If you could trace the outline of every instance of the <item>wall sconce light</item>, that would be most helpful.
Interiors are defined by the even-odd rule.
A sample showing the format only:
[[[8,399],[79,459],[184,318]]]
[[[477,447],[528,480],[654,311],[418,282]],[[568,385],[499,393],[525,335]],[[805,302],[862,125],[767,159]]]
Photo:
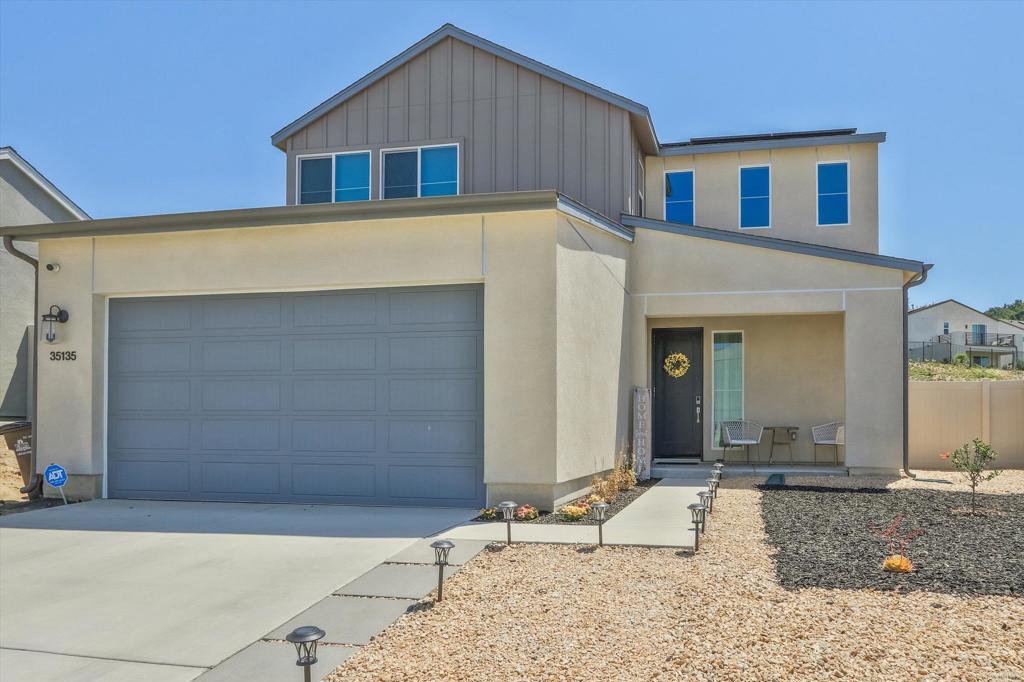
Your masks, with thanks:
[[[66,323],[69,318],[69,313],[61,308],[57,305],[51,305],[49,312],[42,315],[41,319],[47,325],[45,329],[45,339],[47,343],[54,343],[56,340],[56,333],[54,323]]]

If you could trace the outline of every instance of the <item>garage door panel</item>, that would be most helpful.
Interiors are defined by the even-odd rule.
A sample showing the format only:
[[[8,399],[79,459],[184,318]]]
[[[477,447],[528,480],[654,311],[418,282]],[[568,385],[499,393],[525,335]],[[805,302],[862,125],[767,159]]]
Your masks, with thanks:
[[[281,342],[276,340],[224,340],[226,341],[206,342],[202,344],[203,370],[207,372],[235,372],[239,371],[262,372],[278,372],[281,368]]]
[[[339,497],[369,499],[377,497],[375,465],[366,463],[317,463],[299,462],[292,465],[292,493],[296,495],[324,497]]]
[[[477,467],[469,465],[461,466],[443,466],[429,465],[396,464],[388,466],[388,483],[390,496],[397,498],[409,498],[433,500],[460,499],[469,502],[477,498]]]
[[[148,411],[187,411],[191,405],[190,382],[186,380],[154,379],[133,379],[119,382],[111,386],[109,399],[112,410],[127,412]]]
[[[294,410],[299,411],[330,411],[334,412],[353,411],[373,411],[376,407],[376,379],[295,379],[294,384]]]
[[[174,419],[158,418],[150,419],[119,418],[111,420],[108,430],[108,439],[112,447],[124,450],[188,450],[190,446],[190,424],[188,419]]]
[[[374,420],[295,420],[292,424],[292,450],[307,452],[374,452],[376,448],[376,424]]]
[[[456,336],[435,334],[393,338],[388,340],[388,370],[475,370],[479,364],[476,334]]]
[[[226,420],[203,420],[201,424],[200,448],[205,451],[276,451],[280,449],[280,425],[278,420],[228,419]]]
[[[189,462],[183,459],[171,460],[159,460],[144,459],[118,462],[116,467],[111,467],[110,489],[128,494],[135,493],[145,497],[147,493],[188,493],[190,489],[190,477]]]
[[[116,352],[111,353],[112,371],[121,374],[129,374],[134,372],[149,373],[178,372],[187,373],[191,368],[191,344],[186,341],[165,342],[155,341],[124,341],[116,344]]]
[[[203,328],[210,330],[276,328],[281,327],[282,317],[282,302],[280,297],[247,297],[215,298],[204,300],[201,305]]]
[[[449,421],[428,419],[416,420],[399,420],[389,421],[388,451],[392,453],[433,453],[466,455],[474,453],[477,449],[478,445],[476,420]]]
[[[281,407],[281,386],[278,380],[236,380],[214,379],[202,381],[202,406],[203,410],[224,411],[276,411]]]
[[[294,323],[296,327],[371,327],[377,324],[378,295],[374,293],[333,293],[300,295],[293,299]]]
[[[201,464],[201,491],[208,493],[219,493],[257,495],[278,494],[281,490],[281,466],[275,462],[249,461],[213,462],[205,462]]]
[[[483,503],[483,291],[480,285],[446,287],[110,300],[109,342],[108,493],[116,497],[242,501],[284,501],[477,506]]]
[[[393,379],[389,380],[389,406],[392,411],[423,411],[432,412],[449,411],[472,412],[478,410],[478,379],[474,377],[459,378],[441,377],[422,377],[424,378]]]
[[[293,342],[292,348],[294,369],[298,371],[309,370],[321,371],[340,370],[376,370],[376,352],[377,340],[371,336],[363,338],[344,338],[298,339]]]
[[[167,299],[154,301],[153,299],[124,299],[117,301],[118,315],[111,317],[111,333],[186,331],[192,328],[191,312],[192,306],[190,299]]]

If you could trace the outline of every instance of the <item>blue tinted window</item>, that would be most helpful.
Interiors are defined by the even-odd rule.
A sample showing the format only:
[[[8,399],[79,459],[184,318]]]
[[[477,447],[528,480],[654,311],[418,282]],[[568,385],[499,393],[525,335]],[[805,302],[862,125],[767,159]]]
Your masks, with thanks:
[[[740,228],[770,227],[770,171],[768,165],[762,167],[740,168]]]
[[[849,189],[848,166],[846,162],[818,164],[817,182],[818,186],[818,225],[826,225],[847,224],[849,220]]]
[[[392,152],[384,154],[384,176],[383,199],[395,198],[417,197],[417,151]]]
[[[693,171],[666,173],[665,196],[665,211],[666,221],[692,225],[694,221],[694,196]]]
[[[452,146],[425,148],[420,151],[421,159],[420,180],[421,196],[445,196],[458,194],[457,174],[458,170],[458,147]]]
[[[328,156],[324,158],[304,159],[300,161],[300,189],[299,204],[327,203],[331,201],[331,160]]]
[[[335,201],[339,202],[367,200],[370,198],[370,155],[368,151],[354,154],[343,154],[335,156]]]

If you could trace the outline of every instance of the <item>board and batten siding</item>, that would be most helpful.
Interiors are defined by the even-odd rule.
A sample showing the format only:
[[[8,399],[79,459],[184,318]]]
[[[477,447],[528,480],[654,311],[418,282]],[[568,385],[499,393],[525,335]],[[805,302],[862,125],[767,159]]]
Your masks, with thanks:
[[[288,138],[287,143],[287,204],[295,204],[297,155],[371,149],[371,198],[380,197],[380,149],[457,141],[460,146],[460,192],[465,194],[546,189],[555,189],[613,218],[636,209],[640,146],[627,111],[450,37],[419,55]]]

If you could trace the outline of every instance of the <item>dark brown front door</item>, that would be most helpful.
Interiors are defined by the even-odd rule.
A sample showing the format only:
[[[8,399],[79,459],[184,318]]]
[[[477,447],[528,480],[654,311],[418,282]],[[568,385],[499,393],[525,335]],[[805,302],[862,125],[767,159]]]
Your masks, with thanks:
[[[653,457],[700,457],[702,453],[702,424],[704,417],[702,369],[703,329],[653,329],[652,384],[654,391],[652,399],[653,429]],[[685,372],[678,376],[682,368],[680,353],[689,365]],[[666,358],[672,360],[668,370],[665,366]]]

